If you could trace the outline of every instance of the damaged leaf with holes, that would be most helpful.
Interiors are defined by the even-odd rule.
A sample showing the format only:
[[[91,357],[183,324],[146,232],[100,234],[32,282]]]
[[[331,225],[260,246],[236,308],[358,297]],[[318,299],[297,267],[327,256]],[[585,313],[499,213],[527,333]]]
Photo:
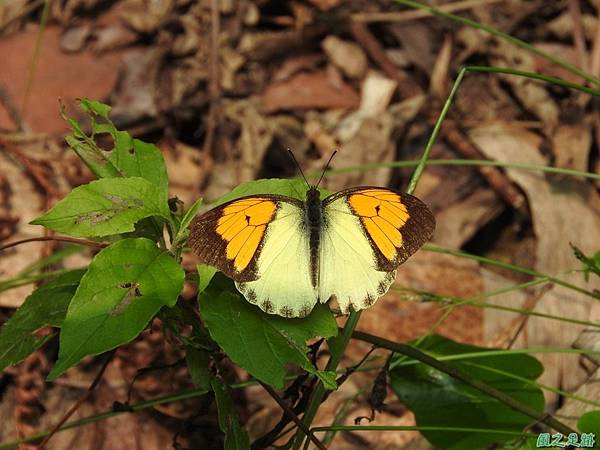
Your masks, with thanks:
[[[136,222],[148,217],[157,216],[168,219],[170,215],[168,204],[155,185],[143,178],[134,177],[130,178],[104,179],[94,181],[86,185],[77,187],[51,209],[30,223],[40,225],[53,230],[79,237],[101,237],[134,231]]]
[[[65,138],[68,144],[86,164],[96,177],[101,178],[128,177],[139,177],[144,178],[154,184],[165,199],[168,194],[168,178],[163,155],[155,145],[134,138],[127,132],[118,130],[109,117],[111,107],[100,102],[87,99],[81,99],[80,104],[81,109],[87,113],[90,121],[90,135],[86,134],[78,121],[67,116],[63,111],[62,115],[71,128],[72,133]]]
[[[81,282],[69,306],[60,334],[59,358],[48,379],[54,379],[85,356],[99,354],[117,347],[134,339],[148,324],[162,306],[174,306],[184,283],[184,273],[181,267],[169,253],[159,248],[150,240],[143,238],[121,240],[104,249],[95,256]]]

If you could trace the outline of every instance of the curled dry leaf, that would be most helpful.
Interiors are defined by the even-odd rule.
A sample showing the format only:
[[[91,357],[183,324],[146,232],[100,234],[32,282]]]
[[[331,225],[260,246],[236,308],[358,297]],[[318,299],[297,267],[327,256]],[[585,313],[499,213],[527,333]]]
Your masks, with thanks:
[[[337,67],[349,78],[362,78],[366,71],[367,67],[367,59],[366,55],[360,46],[350,41],[343,40],[334,35],[329,35],[321,42],[321,46],[332,63]]]
[[[168,17],[172,13],[173,4],[173,0],[126,0],[121,13],[121,19],[137,32],[145,34],[155,32]]]
[[[85,45],[92,32],[92,28],[91,24],[87,23],[68,28],[62,35],[60,41],[61,49],[66,52],[76,52],[81,50]]]

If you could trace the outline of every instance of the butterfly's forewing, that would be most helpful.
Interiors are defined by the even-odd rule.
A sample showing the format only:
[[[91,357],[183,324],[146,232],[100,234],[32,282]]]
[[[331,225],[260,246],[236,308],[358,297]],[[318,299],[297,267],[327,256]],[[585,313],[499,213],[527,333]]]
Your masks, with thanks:
[[[324,224],[320,252],[319,297],[322,301],[327,301],[331,295],[335,296],[342,311],[362,309],[371,305],[388,290],[395,277],[395,269],[426,242],[432,236],[435,226],[434,217],[425,204],[415,197],[379,187],[358,187],[338,192],[324,200]]]
[[[257,305],[266,312],[289,317],[302,317],[310,313],[317,301],[317,294],[310,281],[309,252],[308,235],[305,230],[303,202],[289,197],[269,195],[261,195],[241,198],[224,204],[196,218],[191,224],[190,244],[203,262],[214,266],[236,281],[236,286],[249,302]]]

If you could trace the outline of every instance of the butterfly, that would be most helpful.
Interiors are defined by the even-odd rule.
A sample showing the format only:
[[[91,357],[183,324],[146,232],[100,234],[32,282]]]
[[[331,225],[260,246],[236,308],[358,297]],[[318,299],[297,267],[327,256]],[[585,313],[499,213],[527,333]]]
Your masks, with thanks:
[[[381,187],[363,186],[342,190],[321,200],[318,188],[322,176],[317,185],[308,186],[305,201],[283,195],[263,194],[246,196],[222,204],[195,218],[190,225],[190,245],[202,262],[215,267],[234,280],[237,288],[249,302],[258,306],[265,312],[291,318],[307,316],[318,302],[324,303],[335,297],[342,314],[367,308],[388,291],[396,276],[396,268],[431,238],[435,227],[434,216],[425,204],[414,196]]]

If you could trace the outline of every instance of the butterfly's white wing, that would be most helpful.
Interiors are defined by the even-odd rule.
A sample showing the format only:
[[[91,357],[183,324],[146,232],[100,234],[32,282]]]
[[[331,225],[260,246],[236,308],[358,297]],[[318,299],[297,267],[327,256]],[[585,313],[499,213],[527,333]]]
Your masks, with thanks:
[[[325,302],[334,295],[342,312],[346,313],[350,310],[360,310],[372,305],[379,297],[386,293],[395,278],[396,268],[430,238],[434,228],[435,222],[432,214],[422,202],[414,197],[382,188],[358,187],[339,192],[325,199],[323,211],[324,223],[321,235],[319,262],[319,300]]]
[[[236,286],[248,301],[257,305],[266,312],[278,314],[287,317],[303,317],[309,314],[317,302],[317,290],[312,286],[310,274],[309,233],[305,230],[304,213],[301,202],[295,203],[279,202],[274,219],[268,224],[260,251],[258,255],[256,267],[256,280],[250,281],[236,282]]]

